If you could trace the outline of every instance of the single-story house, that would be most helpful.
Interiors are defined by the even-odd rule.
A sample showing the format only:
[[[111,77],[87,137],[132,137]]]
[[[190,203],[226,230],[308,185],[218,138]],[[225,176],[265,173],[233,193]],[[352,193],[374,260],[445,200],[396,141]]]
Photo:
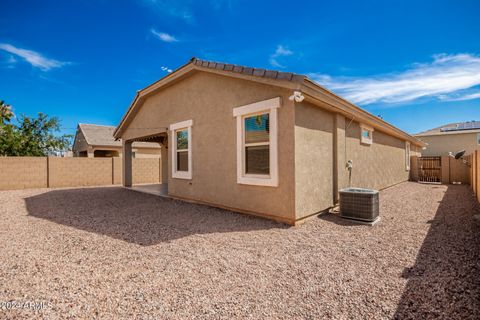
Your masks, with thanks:
[[[426,143],[426,147],[421,152],[423,156],[447,156],[450,152],[454,154],[459,151],[466,150],[466,154],[470,154],[480,147],[480,121],[468,121],[470,122],[452,123],[431,129],[427,131],[416,134],[414,136],[425,143]]]
[[[72,149],[73,155],[75,157],[118,157],[122,155],[122,142],[114,139],[113,134],[115,127],[113,126],[109,126],[90,124],[83,124],[79,123],[77,128]],[[138,158],[160,158],[160,146],[158,143],[142,142],[137,142],[133,145],[132,156]]]
[[[291,224],[296,224],[337,204],[339,189],[349,186],[382,189],[409,179],[410,155],[418,155],[424,144],[412,136],[327,90],[303,75],[211,62],[193,58],[188,63],[158,81],[139,91],[115,131],[114,137],[123,141],[123,185],[132,186],[131,156],[132,142],[155,140],[162,144],[162,167],[169,169],[164,179],[170,196],[265,217]]]

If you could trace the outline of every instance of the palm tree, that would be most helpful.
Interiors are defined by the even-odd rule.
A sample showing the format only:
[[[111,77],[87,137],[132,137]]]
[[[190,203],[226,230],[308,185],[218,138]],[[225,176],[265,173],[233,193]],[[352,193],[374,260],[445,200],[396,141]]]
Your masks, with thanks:
[[[11,106],[6,104],[3,100],[0,100],[0,124],[4,124],[6,122],[10,122],[11,120],[14,116],[14,114],[11,109]]]

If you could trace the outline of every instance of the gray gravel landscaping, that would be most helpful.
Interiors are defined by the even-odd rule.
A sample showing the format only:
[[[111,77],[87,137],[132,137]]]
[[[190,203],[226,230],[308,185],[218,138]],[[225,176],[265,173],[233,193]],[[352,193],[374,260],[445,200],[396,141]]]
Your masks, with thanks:
[[[34,318],[61,319],[72,318],[131,319],[230,319],[234,318],[271,319],[409,319],[439,318],[450,319],[480,319],[480,221],[473,218],[480,210],[468,186],[423,185],[409,182],[381,191],[381,222],[373,227],[353,224],[332,215],[323,215],[297,227],[290,227],[270,221],[222,210],[144,194],[117,187],[0,191],[0,318]],[[28,302],[44,303],[43,308],[34,311]]]

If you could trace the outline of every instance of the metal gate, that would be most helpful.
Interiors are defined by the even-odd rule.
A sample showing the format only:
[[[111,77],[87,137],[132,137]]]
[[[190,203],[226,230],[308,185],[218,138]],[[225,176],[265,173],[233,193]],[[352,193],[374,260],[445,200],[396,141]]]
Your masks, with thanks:
[[[441,157],[418,157],[418,181],[420,182],[441,183],[442,172],[441,171]]]

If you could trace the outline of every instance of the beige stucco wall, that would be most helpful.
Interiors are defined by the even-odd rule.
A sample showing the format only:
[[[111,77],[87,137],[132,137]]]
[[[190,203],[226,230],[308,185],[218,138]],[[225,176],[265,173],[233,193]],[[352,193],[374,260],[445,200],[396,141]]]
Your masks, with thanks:
[[[295,219],[294,138],[294,110],[293,103],[287,99],[292,93],[284,89],[209,73],[201,72],[187,78],[150,96],[136,114],[133,120],[122,134],[122,138],[127,140],[160,132],[164,132],[171,124],[187,120],[193,120],[192,135],[192,180],[171,179],[171,165],[169,161],[169,171],[168,187],[170,195],[214,204],[220,206],[272,216],[291,221]],[[279,187],[254,186],[237,184],[236,150],[236,121],[233,115],[233,108],[280,96],[282,97],[282,106],[278,111]],[[171,148],[169,148],[169,159],[171,159]],[[138,128],[157,128],[142,130]]]
[[[346,131],[346,141],[345,160],[353,160],[353,168],[351,176],[351,186],[365,188],[382,189],[409,179],[409,172],[406,168],[405,151],[405,141],[396,138],[377,130],[373,132],[373,143],[370,145],[360,143],[360,124],[354,121],[349,125],[350,119],[346,119],[346,125],[349,126]],[[411,145],[411,155],[417,155],[417,148]],[[348,170],[341,170],[341,172],[348,181]]]
[[[422,156],[445,156],[449,154],[449,152],[455,153],[461,150],[466,150],[466,154],[471,154],[477,149],[479,149],[479,145],[477,143],[477,133],[459,133],[455,134],[434,135],[430,136],[422,136],[416,137],[419,139],[428,144],[424,150],[422,150]]]
[[[295,196],[296,218],[299,219],[331,207],[333,203],[333,146],[334,114],[307,103],[297,103],[295,110]]]
[[[340,115],[328,112],[316,106],[306,103],[297,103],[295,114],[295,167],[296,189],[295,198],[297,219],[320,212],[334,205],[334,191],[349,186],[349,173],[346,167],[347,160],[353,160],[353,167],[351,181],[351,186],[367,188],[382,189],[409,179],[410,172],[406,169],[405,148],[405,141],[391,136],[379,131],[374,131],[372,145],[365,145],[360,143],[360,124]],[[419,155],[419,148],[411,144],[411,156]]]
[[[218,206],[275,217],[283,221],[292,222],[327,209],[334,204],[336,187],[341,188],[348,186],[349,179],[345,164],[348,159],[354,160],[351,186],[380,189],[408,180],[409,176],[405,161],[405,141],[388,135],[380,131],[373,132],[373,145],[361,145],[360,140],[360,128],[357,122],[351,122],[342,115],[332,113],[306,102],[295,104],[288,99],[292,91],[206,72],[198,72],[146,97],[141,107],[133,111],[120,138],[130,140],[167,131],[170,125],[182,121],[193,120],[192,135],[192,180],[172,179],[170,161],[168,161],[168,175],[169,192],[171,196],[208,203]],[[236,180],[236,122],[232,112],[232,108],[272,98],[281,95],[283,103],[278,112],[279,178],[279,187],[250,186],[238,184]],[[411,155],[418,154],[416,146],[411,145]],[[172,156],[169,147],[168,160]]]
[[[31,188],[42,188],[47,187],[47,158],[43,157],[0,157],[0,190],[20,189]]]

